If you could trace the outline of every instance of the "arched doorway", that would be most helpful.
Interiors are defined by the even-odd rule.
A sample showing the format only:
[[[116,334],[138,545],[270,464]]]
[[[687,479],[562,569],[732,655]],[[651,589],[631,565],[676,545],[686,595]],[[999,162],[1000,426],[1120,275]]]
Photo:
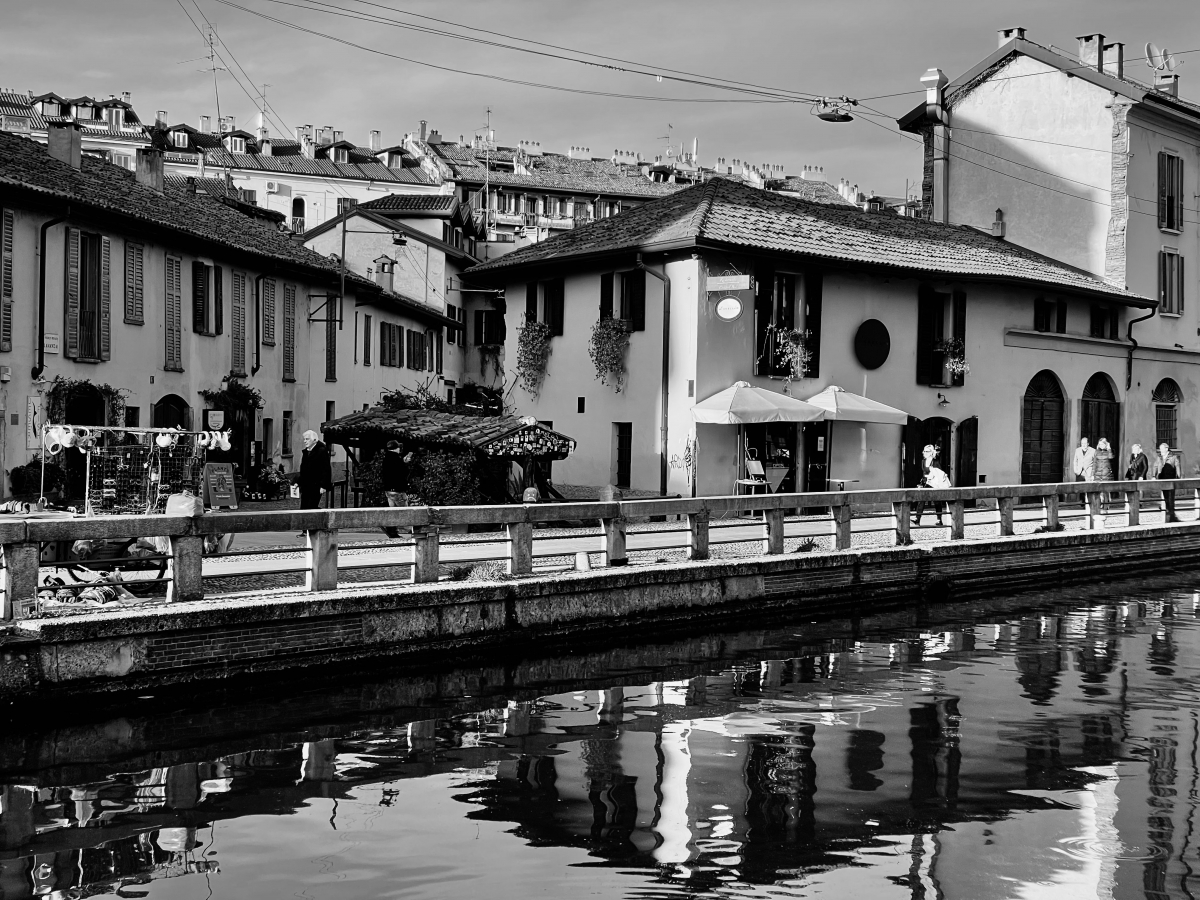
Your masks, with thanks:
[[[305,220],[306,216],[305,209],[305,199],[297,197],[292,200],[292,217],[291,226],[293,232],[302,233],[305,229]]]
[[[151,406],[151,427],[158,428],[180,428],[184,430],[192,430],[192,412],[190,407],[181,396],[169,393]]]
[[[906,487],[916,487],[923,474],[923,448],[930,443],[938,449],[936,463],[953,481],[954,475],[953,458],[951,454],[953,427],[951,420],[940,417],[933,417],[923,420],[910,416],[904,430],[904,482]]]
[[[66,421],[58,424],[66,424],[74,426],[100,426],[105,424],[105,403],[103,395],[91,384],[81,383],[71,393],[64,405],[63,414]],[[87,454],[81,453],[73,449],[68,449],[62,456],[67,495],[71,499],[83,498],[86,492]]]
[[[1155,448],[1164,441],[1173,449],[1178,449],[1178,423],[1179,407],[1183,399],[1181,391],[1175,381],[1167,377],[1159,383],[1152,393],[1152,399],[1155,409]]]
[[[1062,481],[1064,474],[1064,397],[1057,378],[1051,371],[1043,370],[1030,381],[1023,399],[1021,476],[1023,484],[1052,483]]]
[[[1091,446],[1096,448],[1100,438],[1107,438],[1117,459],[1121,459],[1120,444],[1120,408],[1111,378],[1103,373],[1094,373],[1084,387],[1081,403],[1081,437],[1087,437]]]

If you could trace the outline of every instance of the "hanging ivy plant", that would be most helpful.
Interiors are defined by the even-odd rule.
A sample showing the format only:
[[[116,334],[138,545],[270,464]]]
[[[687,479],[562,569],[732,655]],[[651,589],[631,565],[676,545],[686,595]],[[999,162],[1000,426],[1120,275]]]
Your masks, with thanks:
[[[623,386],[625,374],[625,357],[629,342],[630,329],[627,320],[606,317],[598,320],[593,327],[589,343],[589,355],[596,371],[596,377],[602,384],[614,386],[615,392],[620,393]]]
[[[808,345],[808,331],[778,326],[767,326],[767,348],[774,348],[775,364],[784,368],[784,387],[786,393],[792,382],[805,377],[811,362],[812,352]]]
[[[263,398],[261,393],[256,389],[239,381],[230,381],[222,390],[202,390],[198,392],[210,408],[229,412],[238,411],[245,411],[249,413],[263,405]]]
[[[96,392],[100,394],[105,406],[105,425],[119,427],[125,426],[125,414],[127,389],[113,387],[106,383],[96,384],[86,379],[67,378],[57,374],[45,390],[47,421],[54,424],[78,424],[66,422],[66,409],[74,400],[93,400]]]
[[[543,322],[530,321],[518,330],[516,371],[518,382],[531,397],[537,398],[547,371],[548,359],[551,353],[551,339],[553,335],[549,325]]]
[[[486,376],[487,369],[490,364],[495,377],[499,378],[501,375],[500,355],[503,348],[501,344],[482,344],[477,347],[480,357],[480,373],[481,377]]]

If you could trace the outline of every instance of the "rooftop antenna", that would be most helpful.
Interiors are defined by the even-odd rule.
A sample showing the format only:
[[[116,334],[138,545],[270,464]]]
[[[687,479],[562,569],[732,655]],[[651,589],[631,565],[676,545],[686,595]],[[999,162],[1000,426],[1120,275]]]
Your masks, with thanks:
[[[660,136],[659,139],[664,140],[667,148],[666,157],[669,158],[673,156],[672,135],[673,125],[668,122],[667,127],[668,134],[664,136]]]

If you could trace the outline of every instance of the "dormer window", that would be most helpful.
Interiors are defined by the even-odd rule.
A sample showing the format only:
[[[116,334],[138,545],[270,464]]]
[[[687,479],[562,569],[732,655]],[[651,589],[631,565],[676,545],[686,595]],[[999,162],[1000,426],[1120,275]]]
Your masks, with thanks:
[[[387,161],[386,165],[390,168],[403,168],[403,157],[401,152],[397,151],[389,151],[387,155]]]
[[[52,101],[44,101],[41,105],[43,115],[48,116],[56,116],[60,115],[60,104]]]
[[[189,142],[187,132],[180,130],[172,133],[172,138],[174,147],[184,149],[188,148]]]
[[[340,164],[344,164],[348,163],[348,149],[344,148],[335,148],[334,153],[334,162]]]
[[[232,153],[246,153],[246,141],[244,137],[238,137],[234,136],[229,138],[229,151]]]

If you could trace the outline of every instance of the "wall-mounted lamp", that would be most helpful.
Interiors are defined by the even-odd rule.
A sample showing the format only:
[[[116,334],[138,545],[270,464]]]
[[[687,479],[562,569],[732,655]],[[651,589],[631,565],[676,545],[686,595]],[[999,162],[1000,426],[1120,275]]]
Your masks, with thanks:
[[[395,246],[406,246],[408,241],[406,236],[402,233],[398,232],[394,232],[392,236],[392,241]]]
[[[938,405],[943,408],[949,406],[950,402],[943,393],[939,392],[937,395],[938,399]]]

